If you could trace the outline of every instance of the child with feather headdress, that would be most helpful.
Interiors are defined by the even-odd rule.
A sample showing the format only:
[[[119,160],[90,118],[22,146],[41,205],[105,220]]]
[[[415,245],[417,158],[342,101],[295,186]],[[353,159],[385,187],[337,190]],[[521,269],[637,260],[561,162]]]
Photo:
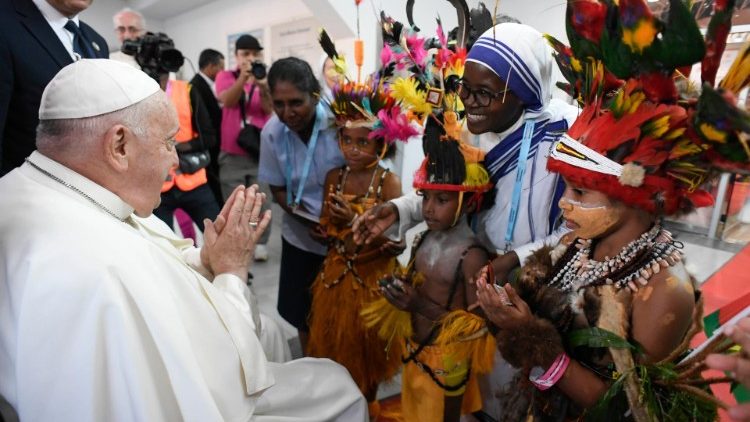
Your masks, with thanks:
[[[499,399],[505,402],[507,420],[527,419],[584,418],[591,420],[715,420],[718,401],[707,392],[708,380],[700,379],[701,356],[680,361],[693,335],[700,330],[702,309],[697,288],[682,265],[681,245],[660,224],[661,217],[712,204],[711,196],[699,188],[713,173],[711,167],[725,167],[729,161],[736,167],[748,169],[748,156],[742,142],[748,131],[748,115],[726,100],[728,91],[713,88],[712,60],[704,60],[704,89],[697,102],[680,100],[673,79],[678,68],[700,61],[720,42],[711,30],[706,44],[684,3],[672,0],[665,22],[654,17],[644,0],[569,1],[567,14],[568,34],[572,49],[553,40],[559,65],[571,84],[566,87],[583,105],[583,111],[568,133],[553,144],[546,167],[564,178],[567,187],[559,203],[571,234],[557,249],[541,249],[524,265],[518,284],[499,287],[482,279],[478,280],[479,300],[489,319],[499,330],[496,337],[502,357],[521,372]]]

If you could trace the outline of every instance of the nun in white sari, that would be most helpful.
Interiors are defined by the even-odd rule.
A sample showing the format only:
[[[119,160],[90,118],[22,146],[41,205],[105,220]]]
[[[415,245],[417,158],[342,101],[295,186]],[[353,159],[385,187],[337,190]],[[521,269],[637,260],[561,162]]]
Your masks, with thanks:
[[[577,116],[578,108],[552,98],[553,82],[551,78],[554,61],[551,50],[540,33],[529,26],[513,23],[502,23],[488,30],[478,39],[469,52],[461,85],[462,97],[467,113],[467,125],[475,144],[487,153],[485,163],[495,184],[496,197],[493,206],[479,215],[476,233],[486,247],[512,258],[507,269],[523,262],[534,251],[546,243],[555,244],[566,231],[564,227],[555,229],[555,222],[559,215],[557,203],[563,189],[562,181],[555,175],[547,172],[546,161],[551,144],[564,133]],[[421,198],[414,193],[391,201],[399,210],[399,236],[421,221]]]

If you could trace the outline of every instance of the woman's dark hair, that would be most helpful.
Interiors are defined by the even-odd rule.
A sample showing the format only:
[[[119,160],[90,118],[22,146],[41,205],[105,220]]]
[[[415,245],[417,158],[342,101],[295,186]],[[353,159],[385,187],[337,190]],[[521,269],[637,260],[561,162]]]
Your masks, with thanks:
[[[288,57],[275,61],[272,65],[268,73],[268,83],[272,93],[277,82],[287,82],[292,84],[299,90],[314,95],[319,95],[320,91],[320,86],[318,81],[309,64],[305,61],[295,57]]]

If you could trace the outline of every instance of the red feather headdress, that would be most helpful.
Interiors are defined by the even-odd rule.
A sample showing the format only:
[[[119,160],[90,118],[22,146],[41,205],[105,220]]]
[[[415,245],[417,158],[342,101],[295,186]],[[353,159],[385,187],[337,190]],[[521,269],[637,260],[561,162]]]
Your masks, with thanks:
[[[585,108],[566,135],[553,145],[547,167],[574,184],[602,192],[611,197],[654,213],[667,215],[713,204],[712,196],[698,188],[714,173],[711,169],[732,156],[737,167],[747,168],[749,156],[743,152],[742,141],[750,126],[750,119],[726,97],[727,101],[717,101],[716,91],[711,87],[718,60],[704,60],[709,54],[721,56],[722,51],[716,51],[717,42],[711,37],[726,36],[726,30],[708,31],[708,43],[704,42],[696,23],[683,3],[678,0],[671,0],[666,21],[661,21],[652,15],[645,0],[622,0],[618,3],[590,0],[568,1],[567,26],[571,49],[552,39],[557,61],[569,83],[565,87]],[[703,61],[702,75],[707,83],[698,101],[678,98],[674,80],[681,74],[675,70]],[[726,25],[726,17],[719,13],[713,17]],[[723,114],[712,113],[720,104],[726,109]],[[724,142],[725,148],[717,148],[719,138]],[[726,2],[717,2],[717,7],[727,7]],[[737,118],[728,119],[727,113]]]

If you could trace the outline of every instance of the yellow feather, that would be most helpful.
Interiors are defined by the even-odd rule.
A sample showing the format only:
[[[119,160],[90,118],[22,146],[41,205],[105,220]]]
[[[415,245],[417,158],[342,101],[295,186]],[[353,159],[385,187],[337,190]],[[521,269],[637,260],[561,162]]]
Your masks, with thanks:
[[[631,114],[635,112],[640,105],[645,99],[645,94],[642,92],[637,92],[632,95],[630,100],[631,102],[629,107],[627,111],[628,114]]]
[[[639,53],[651,45],[658,31],[653,20],[647,19],[640,19],[632,28],[623,28],[622,35],[622,42],[629,47],[632,52]]]
[[[487,171],[482,165],[474,163],[466,163],[466,178],[463,184],[465,186],[480,186],[488,184],[490,179]]]
[[[750,83],[750,42],[749,40],[738,54],[724,78],[719,85],[720,87],[731,91],[736,95],[746,86]]]
[[[727,133],[718,129],[714,126],[708,123],[702,123],[698,128],[701,133],[708,139],[715,142],[722,143],[726,143]]]
[[[672,140],[677,138],[683,135],[686,130],[686,128],[682,127],[683,128],[678,128],[671,131],[666,135],[662,139],[668,140]]]
[[[347,66],[346,61],[343,56],[339,56],[338,58],[332,59],[336,73],[345,77],[347,76]]]
[[[666,115],[652,121],[647,125],[649,130],[644,130],[644,133],[650,134],[653,138],[659,138],[665,133],[669,130],[669,115]]]
[[[619,114],[622,109],[624,100],[624,90],[620,89],[617,93],[614,101],[614,105],[612,109],[615,113]]]
[[[423,114],[428,114],[432,112],[432,106],[426,102],[426,92],[417,88],[417,81],[413,78],[399,78],[392,84],[390,96],[396,100],[404,104],[416,113]]]

